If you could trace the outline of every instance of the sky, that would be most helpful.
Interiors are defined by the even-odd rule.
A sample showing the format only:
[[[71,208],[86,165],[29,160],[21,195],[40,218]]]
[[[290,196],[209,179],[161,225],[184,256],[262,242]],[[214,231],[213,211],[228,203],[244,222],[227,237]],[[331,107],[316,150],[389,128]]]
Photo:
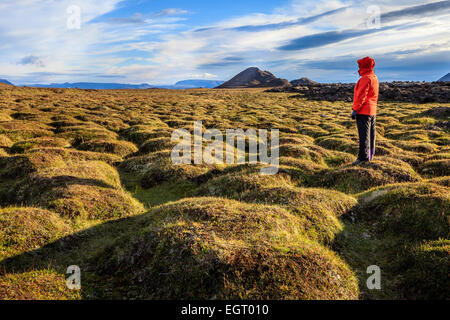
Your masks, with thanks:
[[[434,81],[450,72],[450,1],[401,1],[287,0],[163,0],[105,0],[101,1],[81,0],[0,0],[0,76],[16,84],[26,85],[67,82],[97,82],[172,84],[179,80],[194,79],[227,80],[244,69],[253,66],[270,71],[277,76],[290,80],[306,77],[319,82],[354,82],[358,79],[356,59],[371,55],[376,61],[376,72],[381,81],[405,80],[416,81]]]

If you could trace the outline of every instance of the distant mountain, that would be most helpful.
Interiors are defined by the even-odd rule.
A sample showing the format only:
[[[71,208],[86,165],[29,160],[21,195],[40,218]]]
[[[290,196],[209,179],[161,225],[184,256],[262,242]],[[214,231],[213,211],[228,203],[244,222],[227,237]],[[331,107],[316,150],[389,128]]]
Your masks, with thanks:
[[[271,73],[267,71],[263,71],[255,67],[251,67],[238,74],[230,80],[217,87],[218,88],[247,88],[270,87],[275,87],[288,86],[289,82],[284,79],[278,78]]]
[[[0,83],[6,84],[9,85],[14,85],[12,83],[5,79],[0,79]]]
[[[450,81],[450,73],[448,73],[448,74],[438,80],[439,81]]]
[[[175,85],[150,85],[146,83],[134,85],[135,84],[108,83],[93,83],[89,82],[65,83],[38,84],[28,85],[32,87],[51,88],[67,88],[90,89],[148,89],[152,88],[171,89],[180,89],[203,88],[214,88],[223,83],[223,81],[213,80],[185,80],[177,82]]]
[[[291,81],[290,83],[294,86],[304,86],[317,84],[319,83],[309,79],[309,78],[304,77],[299,79]]]
[[[69,83],[64,83],[40,84],[29,85],[33,87],[52,88],[67,88],[90,89],[144,89],[155,88],[148,84],[133,85],[131,84],[109,83],[95,83],[85,82]]]
[[[216,80],[184,80],[176,83],[174,87],[183,88],[183,89],[196,88],[214,88],[224,83],[224,81]]]

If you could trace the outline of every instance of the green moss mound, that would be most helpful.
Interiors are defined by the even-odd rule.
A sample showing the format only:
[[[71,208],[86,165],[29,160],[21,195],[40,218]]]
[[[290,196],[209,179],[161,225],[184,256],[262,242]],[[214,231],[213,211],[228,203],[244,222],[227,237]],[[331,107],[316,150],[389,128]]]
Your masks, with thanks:
[[[127,193],[121,189],[113,189],[95,186],[83,185],[71,185],[67,187],[58,187],[51,190],[42,195],[39,202],[43,205],[58,213],[62,216],[69,218],[79,218],[91,220],[104,220],[117,219],[136,215],[144,212],[144,206]]]
[[[325,167],[324,165],[311,160],[294,158],[292,157],[281,157],[280,156],[279,161],[280,166],[283,166],[297,168],[302,170],[306,173],[313,173],[324,169]]]
[[[133,157],[126,160],[120,164],[120,168],[137,179],[143,188],[151,188],[165,182],[188,181],[195,182],[207,179],[206,175],[217,166],[213,165],[204,164],[198,165],[187,165],[183,164],[179,165],[173,164],[170,157],[171,151],[168,150],[161,151],[150,153],[143,156]]]
[[[138,145],[142,144],[146,141],[150,139],[160,138],[161,136],[170,137],[171,135],[172,129],[169,128],[165,123],[161,122],[157,122],[151,125],[138,125],[130,127],[121,131],[121,135],[128,140],[133,142]]]
[[[8,148],[12,146],[13,144],[13,142],[5,135],[0,135],[0,148]]]
[[[77,126],[70,126],[62,128],[61,130],[57,132],[57,136],[65,139],[69,141],[72,145],[76,146],[88,141],[97,140],[114,140],[119,136],[114,132],[110,131],[100,126],[92,126],[81,125]]]
[[[39,148],[44,147],[48,147],[63,148],[70,147],[70,143],[64,139],[53,137],[42,137],[40,138],[30,139],[14,143],[10,149],[11,153],[23,153],[31,149]]]
[[[1,198],[4,203],[13,204],[23,203],[33,206],[40,206],[51,209],[63,216],[70,218],[80,217],[84,219],[114,219],[137,214],[143,212],[143,206],[122,189],[120,179],[116,170],[104,162],[98,161],[81,161],[74,164],[70,162],[62,162],[57,166],[41,168],[29,174],[11,187],[9,191],[5,192]]]
[[[329,134],[329,132],[325,130],[318,126],[312,125],[301,125],[298,130],[299,130],[300,133],[313,137],[317,137],[324,136]]]
[[[312,137],[305,135],[282,135],[279,140],[279,144],[281,145],[286,144],[308,145],[309,145],[314,143],[314,139]]]
[[[355,156],[349,153],[337,151],[333,151],[326,155],[325,154],[324,160],[327,165],[331,167],[338,167],[347,164],[351,163],[355,160]]]
[[[21,129],[19,130],[11,130],[4,133],[6,135],[14,142],[30,139],[41,137],[53,136],[53,132],[47,130],[35,129]]]
[[[438,184],[446,187],[450,187],[450,176],[443,176],[445,177],[440,177],[434,178],[427,180],[429,182]]]
[[[315,140],[316,144],[323,147],[327,149],[333,150],[350,153],[355,153],[358,151],[358,147],[357,143],[350,138],[342,135],[338,135],[340,136],[328,136],[320,137]]]
[[[448,157],[447,159],[431,160],[425,162],[421,165],[419,170],[423,175],[435,177],[442,176],[446,176],[450,174],[450,160]]]
[[[188,181],[196,181],[200,177],[205,174],[210,170],[210,167],[205,165],[175,165],[169,160],[166,159],[162,160],[162,159],[149,166],[148,168],[140,180],[141,186],[145,188],[150,188],[164,182],[171,181],[173,182],[181,180]]]
[[[450,294],[450,281],[448,276],[450,272],[450,240],[446,239],[442,239],[434,241],[426,241],[418,245],[408,248],[398,267],[398,271],[402,272],[404,275],[400,288],[404,298],[408,299],[447,300]]]
[[[104,153],[108,153],[117,155],[123,157],[138,151],[138,148],[132,143],[125,141],[103,141],[105,140],[95,141],[95,140],[80,144],[77,148],[80,150],[97,152]]]
[[[410,151],[427,154],[432,153],[433,153],[439,150],[439,146],[433,143],[424,142],[412,141],[394,141],[393,144],[398,147],[408,151]]]
[[[416,182],[422,179],[412,168],[409,164],[400,160],[385,158],[380,158],[369,163],[357,166],[349,166],[318,172],[312,180],[312,185],[319,187],[319,186],[331,188],[347,193],[359,193],[374,187],[395,183],[404,182]]]
[[[150,139],[144,142],[139,148],[139,152],[142,154],[150,153],[165,150],[170,150],[175,146],[178,144],[176,142],[172,142],[170,136],[169,138],[165,137],[161,137],[163,138],[158,138]]]
[[[313,239],[326,243],[330,242],[338,232],[342,231],[342,224],[337,218],[351,209],[357,203],[356,199],[336,191],[332,191],[323,189],[303,188],[295,187],[292,183],[290,177],[282,173],[278,175],[270,176],[262,176],[257,171],[252,174],[230,174],[213,179],[201,186],[197,192],[198,195],[221,196],[247,202],[279,205],[287,209],[299,217],[300,221],[308,236]]]
[[[280,157],[289,157],[309,160],[313,161],[317,163],[323,163],[323,156],[327,154],[327,151],[322,148],[318,146],[312,145],[285,144],[279,146],[279,153]]]
[[[357,285],[354,275],[348,268],[333,252],[318,244],[305,239],[298,227],[297,218],[280,208],[269,206],[251,205],[218,198],[193,198],[156,208],[147,214],[149,221],[138,237],[131,239],[120,239],[117,244],[95,259],[96,263],[102,266],[100,276],[105,277],[114,285],[114,290],[119,293],[125,291],[139,298],[160,299],[356,299],[358,295]],[[153,221],[160,221],[156,226]]]
[[[40,148],[36,149],[32,149],[24,155],[35,162],[39,159],[45,155],[52,158],[57,159],[61,159],[66,162],[70,161],[74,162],[81,161],[101,161],[105,162],[110,165],[114,165],[118,163],[122,160],[120,156],[111,154],[97,152],[85,151],[81,151],[73,149],[59,148]],[[51,161],[49,164],[51,165]]]
[[[448,188],[431,183],[407,183],[378,188],[364,193],[359,197],[358,218],[370,223],[376,222],[376,232],[381,236],[385,233],[400,238],[411,240],[435,240],[441,237],[446,238],[450,236],[450,221],[449,217],[450,209],[450,195]]]
[[[38,158],[33,158],[31,159],[25,156],[19,155],[21,156],[8,156],[0,158],[0,178],[5,179],[17,179],[23,177],[32,172],[36,171],[37,168],[47,160],[51,161],[53,160],[57,161],[52,157],[48,157],[44,155]]]
[[[37,248],[48,244],[69,233],[71,229],[60,216],[53,212],[36,208],[22,207],[24,208],[4,208],[0,209],[0,259]]]

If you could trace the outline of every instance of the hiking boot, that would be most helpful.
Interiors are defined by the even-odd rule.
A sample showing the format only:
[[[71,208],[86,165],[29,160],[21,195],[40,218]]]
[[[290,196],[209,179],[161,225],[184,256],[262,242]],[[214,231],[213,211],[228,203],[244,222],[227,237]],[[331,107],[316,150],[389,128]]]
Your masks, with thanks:
[[[362,164],[369,162],[369,160],[360,160],[358,159],[351,165],[354,166]]]

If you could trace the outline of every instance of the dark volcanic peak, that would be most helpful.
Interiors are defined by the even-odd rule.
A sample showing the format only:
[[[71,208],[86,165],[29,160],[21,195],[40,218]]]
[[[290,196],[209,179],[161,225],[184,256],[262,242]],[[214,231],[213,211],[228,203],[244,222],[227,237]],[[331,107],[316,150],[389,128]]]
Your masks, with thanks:
[[[251,67],[238,74],[230,80],[219,86],[216,88],[247,88],[270,87],[275,87],[288,86],[289,82],[284,79],[278,78],[268,71],[263,71],[255,67]]]
[[[450,81],[450,73],[448,73],[448,74],[438,80],[439,81]]]
[[[291,83],[293,86],[297,86],[314,85],[319,83],[304,77],[301,78],[296,80],[292,80]]]

